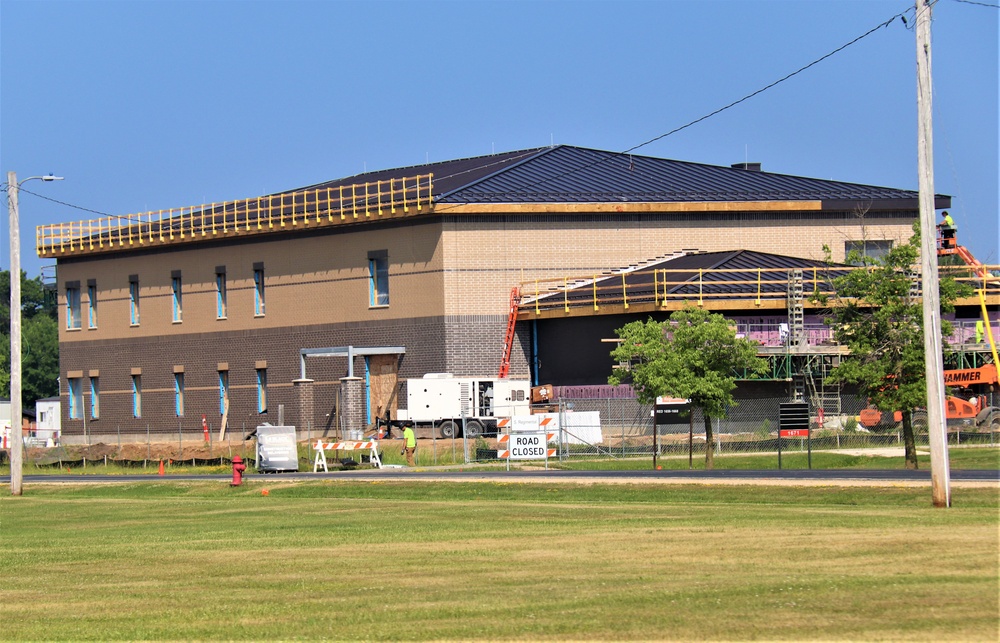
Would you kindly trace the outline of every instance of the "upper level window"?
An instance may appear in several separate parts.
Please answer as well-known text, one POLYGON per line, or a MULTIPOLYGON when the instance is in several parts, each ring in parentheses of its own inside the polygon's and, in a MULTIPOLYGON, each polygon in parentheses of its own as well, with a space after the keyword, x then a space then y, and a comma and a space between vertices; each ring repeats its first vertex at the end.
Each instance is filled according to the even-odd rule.
POLYGON ((78 282, 67 282, 66 287, 66 328, 72 330, 81 328, 81 304, 80 283, 78 282))
POLYGON ((388 275, 389 277, 387 251, 382 250, 380 251, 373 251, 368 253, 368 259, 370 302, 370 307, 383 306, 389 306, 388 275))
POLYGON ((98 322, 97 307, 98 303, 97 298, 97 290, 96 281, 89 279, 87 288, 88 298, 88 328, 92 329, 97 328, 98 322))
POLYGON ((182 321, 182 286, 181 271, 173 271, 171 277, 172 299, 172 321, 176 323, 182 321))
POLYGON ((216 291, 217 313, 217 319, 225 319, 227 316, 227 290, 226 271, 225 266, 218 266, 216 269, 216 291))
POLYGON ((129 275, 129 295, 130 317, 130 325, 137 326, 140 322, 140 293, 138 275, 129 275))
POLYGON ((865 259, 880 259, 886 256, 893 247, 893 242, 890 240, 867 240, 863 241, 845 241, 845 257, 848 264, 855 265, 859 265, 863 264, 865 259), (858 255, 860 260, 852 259, 851 255, 852 251, 858 255))
POLYGON ((259 262, 254 264, 253 270, 254 290, 254 316, 263 316, 265 313, 265 294, 264 271, 263 263, 259 262))

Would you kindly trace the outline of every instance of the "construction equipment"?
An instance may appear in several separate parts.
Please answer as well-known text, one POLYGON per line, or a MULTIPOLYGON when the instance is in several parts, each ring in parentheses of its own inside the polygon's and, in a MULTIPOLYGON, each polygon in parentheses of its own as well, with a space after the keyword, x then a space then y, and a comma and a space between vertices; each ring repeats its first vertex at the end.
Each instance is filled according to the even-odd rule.
POLYGON ((483 378, 455 377, 449 373, 428 373, 423 378, 407 380, 407 409, 397 410, 397 420, 413 422, 417 428, 430 425, 436 435, 447 438, 463 436, 473 438, 483 434, 496 433, 498 419, 530 414, 530 382, 526 380, 512 380, 501 378, 483 378))

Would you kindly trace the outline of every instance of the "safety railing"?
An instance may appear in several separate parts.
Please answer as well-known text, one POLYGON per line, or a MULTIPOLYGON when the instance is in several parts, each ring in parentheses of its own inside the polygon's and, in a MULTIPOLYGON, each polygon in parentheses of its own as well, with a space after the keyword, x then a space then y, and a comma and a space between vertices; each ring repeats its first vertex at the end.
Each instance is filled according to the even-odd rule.
POLYGON ((433 174, 426 174, 357 184, 315 188, 238 200, 65 223, 38 226, 36 230, 36 250, 40 257, 108 251, 129 247, 150 246, 192 241, 204 238, 280 232, 299 227, 319 227, 353 223, 385 217, 405 216, 429 210, 433 203, 433 174))
MULTIPOLYGON (((636 306, 674 308, 679 304, 713 307, 714 303, 732 300, 748 307, 774 307, 787 305, 790 268, 687 269, 652 268, 600 274, 545 278, 521 282, 518 287, 521 294, 520 311, 538 314, 561 310, 568 313, 575 309, 588 308, 598 313, 602 306, 623 310, 636 306)), ((827 266, 802 268, 802 289, 805 299, 836 296, 832 281, 852 270, 872 270, 868 267, 827 266)), ((940 272, 976 289, 986 288, 991 296, 1000 296, 1000 278, 992 277, 986 281, 967 266, 941 266, 940 272)), ((990 275, 1000 274, 1000 266, 984 266, 990 275)), ((921 284, 920 275, 914 275, 916 286, 913 294, 919 296, 921 284)))

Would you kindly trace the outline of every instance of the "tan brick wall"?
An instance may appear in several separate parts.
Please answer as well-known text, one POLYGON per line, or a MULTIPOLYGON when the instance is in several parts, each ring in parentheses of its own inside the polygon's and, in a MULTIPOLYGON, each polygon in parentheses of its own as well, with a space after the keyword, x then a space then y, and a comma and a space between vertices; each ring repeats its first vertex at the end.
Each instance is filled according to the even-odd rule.
POLYGON ((755 215, 747 220, 709 221, 614 219, 607 216, 561 221, 546 217, 531 222, 531 215, 512 221, 493 216, 474 223, 466 219, 446 223, 443 238, 445 264, 449 267, 445 275, 446 314, 457 315, 471 312, 501 314, 507 310, 510 288, 525 281, 524 293, 533 294, 534 280, 539 280, 538 289, 543 292, 551 285, 562 286, 564 277, 571 279, 590 276, 686 249, 706 251, 751 250, 821 260, 825 258, 824 244, 830 247, 832 261, 844 261, 845 241, 886 239, 904 243, 910 236, 912 219, 869 218, 861 226, 857 217, 834 214, 824 218, 811 214, 805 218, 780 220, 755 215))
POLYGON ((155 253, 98 257, 92 260, 61 262, 58 266, 60 341, 66 342, 267 329, 295 325, 382 321, 440 314, 442 306, 440 227, 439 222, 403 227, 352 229, 351 233, 246 241, 240 245, 188 246, 155 253), (387 250, 390 264, 390 307, 369 307, 368 251, 387 250), (81 281, 83 325, 81 330, 65 330, 65 281, 81 281), (265 316, 254 317, 253 263, 264 263, 265 283, 265 316), (217 319, 215 266, 226 266, 228 313, 226 319, 217 319), (183 283, 183 322, 172 322, 171 272, 180 269, 183 283), (130 326, 129 277, 133 273, 140 277, 140 325, 130 326), (98 290, 98 328, 87 328, 87 279, 96 279, 98 290))

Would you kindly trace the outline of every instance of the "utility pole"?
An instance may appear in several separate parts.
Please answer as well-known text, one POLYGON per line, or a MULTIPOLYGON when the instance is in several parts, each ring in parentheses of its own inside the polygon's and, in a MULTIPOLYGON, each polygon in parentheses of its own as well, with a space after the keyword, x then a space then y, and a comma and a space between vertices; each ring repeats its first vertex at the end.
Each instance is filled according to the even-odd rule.
MULTIPOLYGON (((12 171, 7 174, 7 189, 8 195, 11 262, 10 271, 10 358, 11 444, 10 448, 11 468, 11 494, 17 496, 22 495, 23 477, 22 387, 21 320, 21 281, 19 220, 18 201, 20 184, 17 180, 16 173, 12 171)), ((45 176, 34 176, 24 179, 21 183, 36 179, 48 182, 64 179, 51 175, 45 176)))
POLYGON ((18 198, 19 186, 15 172, 11 171, 7 175, 8 184, 10 247, 11 254, 10 279, 10 382, 11 442, 10 446, 11 468, 11 495, 22 496, 23 473, 22 469, 23 449, 21 384, 21 310, 20 257, 18 198))
POLYGON ((922 274, 924 338, 928 424, 931 461, 932 502, 935 507, 951 507, 949 462, 947 447, 947 423, 945 411, 939 281, 935 228, 936 220, 933 168, 931 52, 931 32, 932 0, 916 0, 916 48, 917 70, 919 205, 921 235, 921 268, 922 274))

